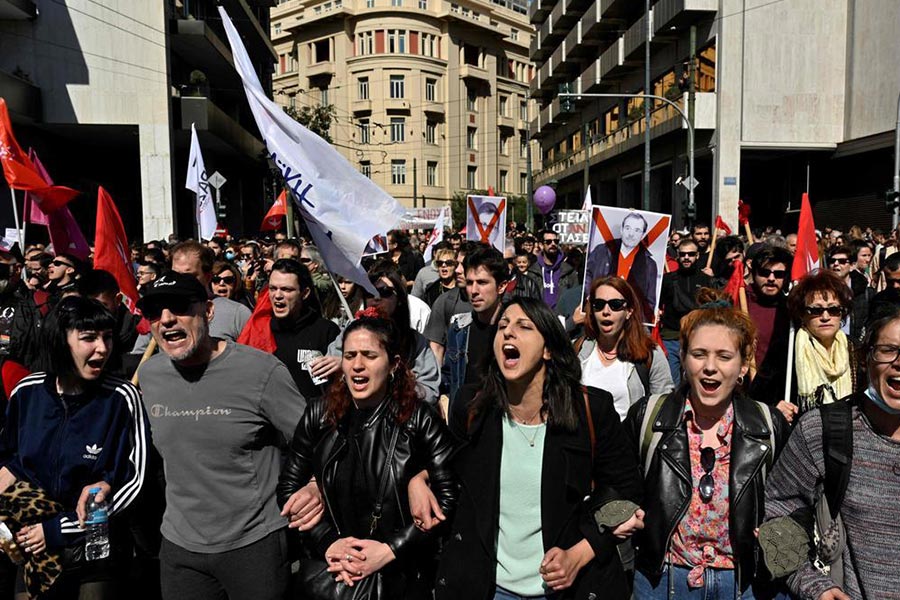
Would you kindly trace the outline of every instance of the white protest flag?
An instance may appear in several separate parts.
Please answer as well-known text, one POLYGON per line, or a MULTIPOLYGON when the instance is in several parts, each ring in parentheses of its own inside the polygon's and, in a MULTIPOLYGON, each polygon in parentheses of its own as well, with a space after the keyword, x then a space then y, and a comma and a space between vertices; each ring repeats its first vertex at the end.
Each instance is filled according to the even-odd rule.
POLYGON ((211 196, 206 169, 200 148, 197 133, 194 125, 192 122, 192 134, 186 181, 186 189, 193 191, 196 195, 195 220, 198 226, 198 234, 201 239, 209 240, 214 237, 217 226, 217 220, 211 196))
POLYGON ((219 5, 219 11, 231 48, 236 69, 242 80, 249 105, 272 160, 280 170, 299 210, 328 269, 361 285, 372 293, 376 292, 360 264, 365 247, 373 237, 395 227, 406 212, 400 204, 355 168, 327 142, 291 118, 274 102, 265 95, 242 41, 225 9, 219 5))
POLYGON ((444 208, 440 213, 435 223, 435 226, 429 237, 427 245, 423 253, 423 260, 427 263, 432 260, 433 247, 443 240, 444 229, 445 225, 445 216, 449 208, 444 208))
POLYGON ((582 210, 587 211, 591 211, 593 206, 592 202, 591 191, 590 186, 588 186, 583 205, 582 210))

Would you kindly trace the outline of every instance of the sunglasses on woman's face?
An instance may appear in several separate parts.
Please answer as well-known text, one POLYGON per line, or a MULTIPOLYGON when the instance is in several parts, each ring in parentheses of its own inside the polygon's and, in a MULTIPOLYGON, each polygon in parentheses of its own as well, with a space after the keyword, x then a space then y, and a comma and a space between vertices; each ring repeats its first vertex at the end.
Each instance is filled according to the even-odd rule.
POLYGON ((393 287, 389 286, 375 286, 376 291, 381 299, 386 299, 391 297, 395 295, 396 291, 393 287))
POLYGON ((212 282, 216 284, 220 284, 224 283, 225 284, 230 285, 235 283, 236 279, 234 275, 227 275, 223 276, 212 276, 212 282))
POLYGON ((439 268, 446 267, 457 267, 457 261, 451 259, 449 260, 439 260, 435 261, 435 266, 439 268))
POLYGON ((844 308, 840 306, 829 306, 825 307, 819 306, 808 306, 804 308, 807 315, 815 317, 821 317, 826 312, 831 317, 842 317, 844 314, 844 308))
POLYGON ((606 308, 607 304, 612 312, 619 312, 625 309, 629 303, 624 299, 612 299, 608 300, 601 298, 593 298, 590 302, 590 306, 594 312, 601 312, 606 308))
POLYGON ((708 446, 701 449, 701 466, 704 471, 704 475, 700 478, 698 486, 698 492, 702 501, 705 503, 711 502, 715 489, 715 482, 711 474, 715 466, 716 460, 715 449, 708 446))

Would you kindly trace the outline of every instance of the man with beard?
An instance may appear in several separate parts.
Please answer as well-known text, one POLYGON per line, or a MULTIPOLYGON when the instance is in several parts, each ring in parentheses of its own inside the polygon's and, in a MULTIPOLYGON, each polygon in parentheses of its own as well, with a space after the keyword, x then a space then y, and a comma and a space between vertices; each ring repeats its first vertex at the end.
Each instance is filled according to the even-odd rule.
POLYGON ((700 268, 705 267, 709 254, 711 237, 709 224, 701 223, 695 223, 691 229, 691 237, 698 247, 699 252, 698 261, 700 268))
POLYGON ((713 278, 700 270, 698 262, 699 256, 699 248, 692 238, 683 238, 676 248, 679 270, 664 274, 661 285, 660 304, 662 311, 660 322, 660 334, 667 353, 667 357, 673 381, 676 388, 680 385, 681 376, 680 345, 680 322, 685 315, 697 308, 696 293, 701 287, 712 287, 713 278))
POLYGON ((641 242, 647 232, 648 224, 645 218, 637 212, 630 212, 623 219, 620 232, 620 239, 612 239, 595 247, 588 256, 585 279, 586 288, 596 277, 609 276, 618 276, 626 280, 642 298, 642 322, 653 322, 656 299, 658 268, 653 256, 641 242))
POLYGON ((557 233, 551 230, 546 230, 541 233, 541 241, 543 250, 533 265, 529 268, 529 272, 542 282, 544 302, 551 308, 555 308, 562 293, 569 288, 576 287, 579 282, 579 274, 566 262, 559 246, 559 237, 557 233))
POLYGON ((141 385, 155 443, 164 462, 166 507, 161 526, 160 576, 163 600, 187 598, 203 600, 225 597, 282 600, 289 588, 290 568, 286 537, 286 519, 280 515, 275 495, 285 441, 291 437, 306 405, 284 364, 274 356, 229 340, 211 337, 209 328, 215 309, 205 286, 194 276, 172 272, 157 279, 138 303, 162 352, 140 367, 141 385))

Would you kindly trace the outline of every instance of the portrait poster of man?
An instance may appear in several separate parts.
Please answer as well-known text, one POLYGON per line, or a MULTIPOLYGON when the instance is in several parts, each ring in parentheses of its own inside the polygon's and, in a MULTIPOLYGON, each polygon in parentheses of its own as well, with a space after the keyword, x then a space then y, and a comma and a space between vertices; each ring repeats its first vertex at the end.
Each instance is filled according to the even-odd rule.
POLYGON ((492 196, 481 196, 469 195, 466 202, 467 208, 466 239, 489 244, 498 249, 501 253, 505 251, 507 201, 505 197, 492 196))
POLYGON ((626 279, 642 298, 644 322, 650 324, 655 323, 655 310, 658 305, 665 260, 665 251, 671 219, 670 215, 608 206, 593 206, 589 227, 588 252, 585 267, 583 296, 587 297, 592 281, 598 277, 617 276, 626 279))
POLYGON ((372 256, 388 252, 387 232, 374 236, 369 242, 364 250, 363 257, 372 256))

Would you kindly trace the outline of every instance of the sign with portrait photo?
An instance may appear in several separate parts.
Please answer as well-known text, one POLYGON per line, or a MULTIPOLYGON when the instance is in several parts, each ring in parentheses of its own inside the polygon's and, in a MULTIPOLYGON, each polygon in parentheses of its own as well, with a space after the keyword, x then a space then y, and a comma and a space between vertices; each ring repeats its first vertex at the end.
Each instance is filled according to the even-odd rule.
POLYGON ((469 195, 466 204, 467 208, 466 239, 489 244, 498 249, 501 253, 505 251, 507 201, 506 197, 492 196, 481 196, 469 195))
POLYGON ((671 215, 607 206, 593 206, 589 225, 589 236, 582 297, 587 297, 592 281, 598 277, 617 276, 627 280, 642 299, 644 322, 650 324, 655 322, 655 313, 658 305, 665 265, 665 253, 671 219, 671 215))

